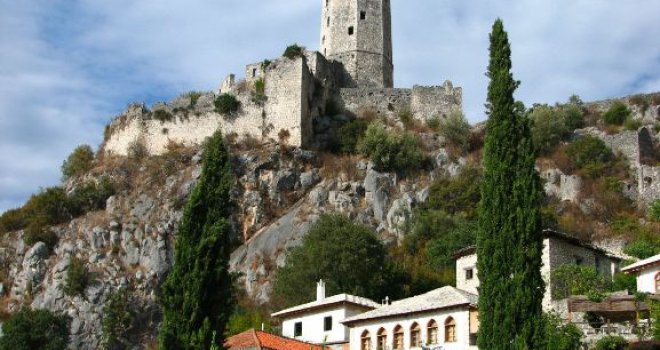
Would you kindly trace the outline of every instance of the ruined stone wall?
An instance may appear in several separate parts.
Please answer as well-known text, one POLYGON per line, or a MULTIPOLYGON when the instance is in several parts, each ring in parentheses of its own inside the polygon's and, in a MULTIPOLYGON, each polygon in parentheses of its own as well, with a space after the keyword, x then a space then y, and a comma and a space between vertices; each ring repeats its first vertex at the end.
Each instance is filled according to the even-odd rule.
POLYGON ((416 119, 427 120, 433 117, 445 117, 454 109, 462 110, 462 89, 453 87, 451 83, 447 81, 443 86, 426 87, 420 86, 415 86, 411 89, 392 89, 354 88, 340 89, 340 99, 344 109, 356 113, 360 109, 371 109, 381 115, 396 119, 398 112, 404 109, 409 109, 413 112, 416 119))
POLYGON ((189 145, 202 143, 206 137, 211 136, 218 128, 222 129, 225 135, 234 134, 240 137, 249 136, 265 141, 270 139, 278 141, 280 130, 286 130, 289 134, 287 144, 297 146, 306 146, 312 134, 311 125, 309 92, 313 90, 313 78, 303 56, 292 60, 284 58, 276 60, 269 65, 265 72, 261 72, 261 63, 249 65, 245 69, 249 76, 241 83, 236 83, 231 79, 226 79, 223 85, 223 92, 234 94, 241 103, 239 111, 229 116, 221 115, 215 112, 213 102, 216 97, 213 93, 202 95, 194 106, 190 106, 190 100, 184 101, 180 97, 169 104, 156 104, 151 112, 141 106, 134 106, 111 123, 106 141, 103 147, 106 152, 122 155, 126 155, 131 143, 140 142, 145 145, 151 154, 160 154, 164 152, 168 143, 173 142, 189 145), (264 77, 266 99, 262 104, 253 100, 254 82, 259 77, 264 77), (162 110, 171 115, 170 120, 156 120, 154 111, 162 110))

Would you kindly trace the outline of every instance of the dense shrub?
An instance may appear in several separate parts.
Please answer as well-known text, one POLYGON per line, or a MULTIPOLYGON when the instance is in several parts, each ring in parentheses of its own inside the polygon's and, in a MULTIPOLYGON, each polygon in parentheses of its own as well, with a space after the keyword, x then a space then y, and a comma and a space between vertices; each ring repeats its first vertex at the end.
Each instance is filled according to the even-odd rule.
POLYGON ((624 338, 620 336, 616 336, 608 335, 598 341, 595 346, 594 350, 625 350, 628 346, 628 342, 624 338))
POLYGON ((102 338, 105 349, 114 350, 124 349, 128 347, 128 343, 126 339, 127 334, 132 327, 135 317, 135 311, 131 304, 130 295, 127 289, 112 293, 103 308, 102 331, 103 331, 102 338))
POLYGON ((430 265, 437 269, 448 268, 452 270, 455 264, 454 255, 459 250, 470 246, 476 244, 476 234, 478 227, 477 222, 473 220, 452 219, 452 223, 443 227, 439 226, 431 225, 435 218, 443 217, 436 212, 430 212, 427 218, 419 217, 415 229, 417 234, 426 228, 430 231, 434 231, 427 247, 427 252, 430 265))
POLYGON ((284 57, 291 59, 293 59, 297 57, 302 57, 304 54, 304 47, 302 47, 296 44, 292 44, 286 48, 283 54, 284 57))
POLYGON ((401 134, 387 131, 381 123, 372 123, 368 127, 363 138, 359 141, 357 146, 358 152, 370 158, 378 171, 394 171, 398 173, 403 174, 415 169, 419 169, 424 157, 420 147, 418 139, 410 133, 401 134))
POLYGON ((660 199, 655 199, 649 206, 648 215, 651 220, 656 222, 660 222, 660 199))
POLYGON ((149 157, 149 151, 143 139, 137 139, 129 143, 127 150, 127 154, 128 158, 138 161, 144 160, 145 158, 149 157))
POLYGON ((583 114, 581 107, 573 102, 565 105, 559 105, 552 107, 545 105, 537 105, 532 108, 529 114, 529 117, 532 123, 532 135, 535 147, 540 154, 548 154, 563 140, 567 138, 575 129, 582 127, 584 123, 583 114))
POLYGON ((406 129, 410 128, 414 123, 414 114, 410 108, 406 107, 400 110, 397 114, 399 119, 403 125, 406 129))
POLYGON ((38 242, 44 242, 48 248, 51 249, 57 244, 58 238, 56 234, 49 228, 47 223, 43 221, 43 218, 37 217, 31 220, 30 219, 30 224, 25 228, 23 236, 23 240, 26 245, 32 246, 38 242))
POLYGON ((637 131, 642 125, 642 122, 639 120, 635 119, 631 117, 628 117, 624 122, 624 128, 627 130, 633 131, 637 131))
POLYGON ((619 101, 613 103, 609 109, 603 114, 603 118, 606 123, 610 125, 622 125, 627 118, 631 115, 631 112, 625 104, 619 101))
POLYGON ((587 135, 573 142, 566 147, 566 153, 574 164, 578 167, 584 170, 587 174, 598 175, 607 165, 611 161, 615 158, 612 152, 602 140, 594 136, 587 135))
POLYGON ((471 127, 467 120, 462 112, 458 110, 454 110, 444 119, 440 120, 439 132, 449 144, 455 147, 462 152, 466 151, 469 144, 471 133, 471 127))
POLYGON ((29 219, 27 216, 25 211, 21 208, 17 208, 8 210, 0 216, 0 233, 4 233, 9 232, 20 230, 26 226, 29 219))
POLYGON ((583 334, 577 326, 571 323, 563 324, 560 316, 556 314, 545 314, 545 338, 547 342, 547 349, 556 350, 576 350, 581 349, 583 334))
POLYGON ((23 309, 13 316, 6 322, 2 325, 3 335, 0 339, 0 349, 5 350, 61 350, 67 348, 69 340, 69 318, 63 314, 57 314, 47 310, 35 310, 23 309))
POLYGON ((115 186, 107 176, 102 178, 97 182, 89 182, 78 187, 71 193, 67 199, 67 206, 72 216, 77 216, 90 211, 100 210, 105 208, 106 200, 111 196, 115 194, 115 186))
POLYGON ((655 255, 660 254, 660 238, 657 234, 650 232, 646 231, 642 231, 636 239, 626 245, 624 249, 624 252, 629 255, 635 257, 639 259, 645 259, 651 257, 655 255))
POLYGON ((438 132, 440 130, 441 126, 441 120, 439 116, 434 116, 426 120, 427 127, 434 131, 438 132))
POLYGON ((338 133, 338 137, 339 149, 341 153, 352 154, 357 153, 357 146, 358 142, 364 135, 370 122, 360 118, 356 118, 346 123, 341 126, 338 133))
POLYGON ((74 176, 78 176, 90 170, 92 166, 94 158, 94 154, 91 147, 88 145, 80 145, 74 149, 74 150, 67 158, 62 164, 61 169, 64 179, 67 179, 74 176))
POLYGON ((232 114, 238 111, 240 107, 240 101, 237 100, 235 96, 226 93, 218 96, 214 101, 215 111, 221 114, 227 115, 232 114))
POLYGON ((154 119, 159 121, 162 122, 169 122, 173 120, 174 116, 168 111, 164 109, 159 109, 154 111, 153 112, 152 114, 154 119))
POLYGON ((611 286, 608 282, 593 266, 567 264, 557 267, 552 273, 552 279, 554 287, 552 291, 551 290, 553 299, 563 299, 572 295, 587 295, 606 292, 610 290, 611 286))
POLYGON ((37 217, 45 223, 50 225, 57 224, 70 220, 71 216, 67 208, 67 197, 65 191, 60 187, 51 187, 40 191, 37 195, 32 195, 24 207, 28 217, 30 217, 30 220, 35 220, 37 217))
POLYGON ((199 99, 203 94, 202 92, 196 91, 190 91, 184 95, 190 99, 190 103, 189 108, 194 108, 197 103, 197 102, 199 99))
POLYGON ((84 261, 75 257, 71 257, 69 262, 69 266, 67 270, 67 274, 64 283, 63 289, 66 294, 70 296, 80 295, 83 294, 88 285, 90 281, 90 277, 89 272, 87 268, 84 263, 84 261))
POLYGON ((433 182, 429 190, 429 197, 424 207, 435 210, 440 210, 452 215, 461 213, 470 218, 475 217, 477 204, 480 199, 481 173, 480 169, 473 167, 464 167, 458 176, 453 177, 447 176, 441 176, 433 182))

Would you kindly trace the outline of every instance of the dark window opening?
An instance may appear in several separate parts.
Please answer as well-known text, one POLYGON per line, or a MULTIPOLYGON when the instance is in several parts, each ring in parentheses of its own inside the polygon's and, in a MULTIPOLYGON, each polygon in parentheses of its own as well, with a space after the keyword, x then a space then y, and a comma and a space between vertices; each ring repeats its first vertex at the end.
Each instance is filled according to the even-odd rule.
POLYGON ((348 28, 348 33, 349 35, 353 35, 354 33, 354 27, 352 26, 348 28))
POLYGON ((327 25, 329 28, 330 24, 330 17, 328 17, 327 20, 327 25))
POLYGON ((465 272, 465 276, 466 280, 470 280, 473 279, 473 269, 469 268, 471 269, 466 269, 465 272))
POLYGON ((579 265, 578 266, 583 264, 583 258, 578 256, 574 256, 575 261, 575 265, 579 265))
POLYGON ((324 331, 328 331, 332 330, 332 316, 328 316, 324 318, 324 331))
POLYGON ((361 11, 360 14, 360 18, 361 20, 365 20, 366 18, 366 11, 361 11))
POLYGON ((294 326, 294 337, 298 337, 302 336, 302 322, 296 322, 294 326))
POLYGON ((252 72, 252 77, 256 77, 257 73, 257 69, 255 67, 252 72))
POLYGON ((326 8, 328 6, 329 2, 329 0, 326 0, 326 8))

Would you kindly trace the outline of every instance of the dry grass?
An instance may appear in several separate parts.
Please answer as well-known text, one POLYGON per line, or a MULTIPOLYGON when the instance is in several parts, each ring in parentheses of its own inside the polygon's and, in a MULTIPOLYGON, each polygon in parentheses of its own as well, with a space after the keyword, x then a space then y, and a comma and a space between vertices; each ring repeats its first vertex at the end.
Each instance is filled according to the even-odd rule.
POLYGON ((327 153, 322 153, 321 156, 322 167, 320 172, 321 178, 334 178, 338 177, 345 181, 351 181, 362 180, 365 175, 357 168, 357 164, 361 159, 361 157, 353 155, 343 155, 339 156, 327 153))

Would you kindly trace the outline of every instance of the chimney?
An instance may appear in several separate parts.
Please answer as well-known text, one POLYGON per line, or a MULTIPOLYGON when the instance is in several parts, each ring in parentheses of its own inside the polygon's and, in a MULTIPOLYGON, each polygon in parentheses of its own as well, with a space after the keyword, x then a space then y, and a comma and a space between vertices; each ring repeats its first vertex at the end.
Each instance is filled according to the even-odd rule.
POLYGON ((319 302, 324 301, 326 296, 325 291, 325 283, 321 279, 317 284, 317 301, 319 302))

